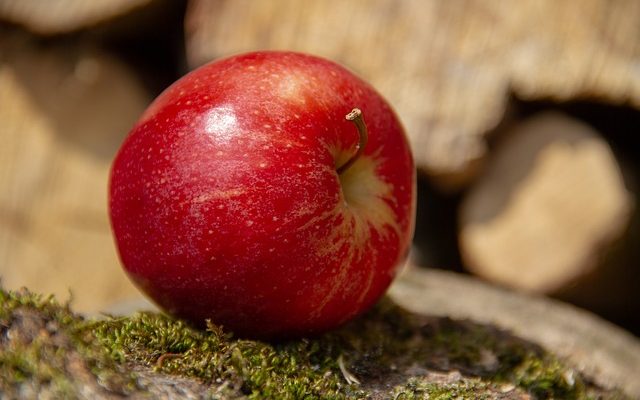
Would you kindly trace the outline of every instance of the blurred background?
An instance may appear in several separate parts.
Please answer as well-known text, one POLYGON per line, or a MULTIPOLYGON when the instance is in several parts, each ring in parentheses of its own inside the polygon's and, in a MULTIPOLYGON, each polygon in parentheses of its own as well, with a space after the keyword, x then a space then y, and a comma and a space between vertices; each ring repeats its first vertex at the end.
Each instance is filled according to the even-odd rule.
POLYGON ((181 75, 214 58, 257 49, 292 49, 317 54, 343 63, 371 83, 392 103, 406 127, 419 171, 418 217, 412 262, 421 267, 447 269, 476 276, 498 285, 561 299, 592 311, 640 336, 640 211, 638 201, 640 182, 640 0, 525 0, 517 2, 482 0, 331 0, 308 2, 293 0, 252 1, 248 0, 0 0, 0 275, 5 289, 24 287, 70 299, 75 309, 89 313, 120 308, 142 298, 120 269, 107 217, 107 186, 109 165, 125 135, 151 100, 181 75))

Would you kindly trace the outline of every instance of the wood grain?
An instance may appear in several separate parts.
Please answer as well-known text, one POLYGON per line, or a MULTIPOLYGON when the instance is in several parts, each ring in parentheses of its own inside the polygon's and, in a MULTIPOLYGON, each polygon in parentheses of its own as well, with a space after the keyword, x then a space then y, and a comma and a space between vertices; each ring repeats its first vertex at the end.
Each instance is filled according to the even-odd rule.
POLYGON ((478 163, 486 153, 485 136, 503 117, 508 96, 513 93, 524 99, 551 99, 563 101, 579 98, 591 98, 616 104, 626 102, 640 108, 640 71, 637 67, 640 51, 640 2, 633 0, 616 1, 526 0, 507 7, 501 2, 486 0, 455 1, 389 0, 367 0, 304 2, 289 0, 258 2, 247 0, 192 0, 189 4, 186 21, 188 59, 192 68, 212 59, 234 53, 262 49, 288 49, 314 53, 344 63, 373 84, 392 102, 407 128, 417 163, 422 170, 444 186, 459 187, 474 178, 478 163))
POLYGON ((607 268, 603 257, 623 235, 633 216, 634 195, 626 188, 621 168, 606 140, 588 125, 559 113, 543 113, 520 123, 504 132, 504 139, 498 143, 485 170, 464 197, 459 214, 459 237, 460 249, 465 265, 476 274, 492 281, 518 289, 551 294, 571 285, 597 268, 607 268))
POLYGON ((65 33, 88 27, 132 11, 151 2, 153 0, 93 0, 89 1, 81 0, 0 0, 0 19, 21 25, 33 32, 46 35, 51 35, 65 33))
POLYGON ((73 298, 74 307, 83 312, 101 310, 117 301, 140 296, 120 269, 110 231, 107 215, 107 186, 109 165, 119 144, 148 102, 147 94, 126 67, 102 53, 83 47, 52 49, 23 45, 14 50, 5 51, 5 61, 0 64, 0 137, 3 144, 0 148, 0 246, 0 274, 4 288, 15 289, 24 286, 42 293, 54 293, 61 299, 73 298))

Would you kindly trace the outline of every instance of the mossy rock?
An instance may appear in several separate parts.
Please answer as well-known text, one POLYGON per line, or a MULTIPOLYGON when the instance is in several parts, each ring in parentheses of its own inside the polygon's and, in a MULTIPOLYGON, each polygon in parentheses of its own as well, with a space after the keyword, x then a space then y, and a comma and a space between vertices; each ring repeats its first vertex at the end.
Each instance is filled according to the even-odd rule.
POLYGON ((78 398, 107 399, 125 396, 133 398, 256 399, 424 399, 482 398, 489 399, 566 398, 570 399, 625 398, 621 392, 598 387, 586 376, 538 346, 491 326, 467 320, 423 316, 406 311, 386 298, 365 315, 337 331, 316 338, 274 343, 238 339, 211 323, 206 330, 199 330, 159 313, 141 313, 128 317, 107 317, 99 319, 86 319, 73 313, 67 305, 60 305, 51 297, 43 297, 24 290, 17 292, 0 291, 0 398, 78 398))

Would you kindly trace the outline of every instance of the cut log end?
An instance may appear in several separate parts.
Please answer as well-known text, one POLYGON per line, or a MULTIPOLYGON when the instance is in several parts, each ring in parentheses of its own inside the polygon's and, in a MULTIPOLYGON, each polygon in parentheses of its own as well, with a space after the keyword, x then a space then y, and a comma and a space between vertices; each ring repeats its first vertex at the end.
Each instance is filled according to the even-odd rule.
POLYGON ((461 205, 459 238, 462 255, 466 265, 475 273, 492 281, 512 287, 537 292, 550 293, 565 287, 599 267, 601 255, 621 236, 631 217, 633 197, 625 187, 620 168, 607 142, 588 126, 561 114, 548 113, 535 117, 512 130, 496 151, 485 172, 469 192, 461 205))
POLYGON ((125 14, 150 3, 153 0, 95 0, 91 1, 75 0, 50 0, 46 1, 32 0, 0 0, 0 19, 22 25, 32 32, 44 35, 53 35, 65 33, 88 27, 121 15, 125 14))
POLYGON ((107 54, 84 46, 43 49, 29 42, 21 47, 4 53, 6 62, 0 64, 0 119, 2 123, 3 144, 0 148, 0 231, 0 274, 4 287, 15 289, 24 286, 65 298, 73 293, 74 307, 83 312, 98 312, 114 302, 139 297, 139 293, 119 269, 106 212, 107 180, 111 160, 124 136, 148 102, 148 94, 131 69, 107 54))

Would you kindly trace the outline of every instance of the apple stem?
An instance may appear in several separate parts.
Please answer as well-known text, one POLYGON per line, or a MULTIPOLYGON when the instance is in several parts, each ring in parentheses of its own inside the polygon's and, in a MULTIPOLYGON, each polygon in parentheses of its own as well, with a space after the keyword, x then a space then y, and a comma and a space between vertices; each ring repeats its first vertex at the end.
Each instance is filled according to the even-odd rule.
POLYGON ((341 174, 354 164, 357 159, 361 156, 365 149, 368 139, 368 131, 362 115, 362 111, 358 108, 355 108, 345 116, 345 119, 351 121, 355 124, 359 134, 359 141, 356 153, 348 160, 341 166, 337 169, 337 173, 341 174))

